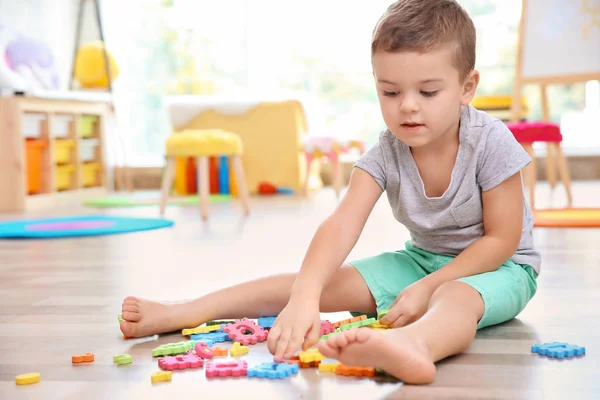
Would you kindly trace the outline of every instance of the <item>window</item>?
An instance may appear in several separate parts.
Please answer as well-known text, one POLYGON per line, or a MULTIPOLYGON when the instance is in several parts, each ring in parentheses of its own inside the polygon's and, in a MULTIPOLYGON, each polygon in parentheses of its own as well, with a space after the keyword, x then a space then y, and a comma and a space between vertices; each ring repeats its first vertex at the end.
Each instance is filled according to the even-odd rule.
MULTIPOLYGON (((120 121, 131 163, 163 165, 163 146, 170 129, 161 99, 164 94, 252 94, 265 95, 275 93, 301 94, 314 100, 308 106, 309 127, 313 132, 342 135, 357 135, 373 145, 384 126, 379 109, 370 66, 370 39, 373 26, 392 0, 375 0, 360 2, 309 0, 298 2, 270 0, 228 0, 208 2, 189 0, 134 0, 127 2, 103 2, 109 47, 120 62, 121 74, 115 88, 120 121)), ((478 30, 478 68, 483 75, 478 94, 511 94, 521 0, 459 0, 471 15, 478 30)), ((581 84, 549 87, 552 120, 563 121, 566 147, 575 147, 596 141, 600 148, 600 135, 591 136, 597 130, 597 89, 581 84), (596 115, 583 120, 578 110, 586 108, 586 94, 588 98, 588 115, 596 115)), ((539 118, 539 89, 534 86, 526 88, 533 119, 539 118)))

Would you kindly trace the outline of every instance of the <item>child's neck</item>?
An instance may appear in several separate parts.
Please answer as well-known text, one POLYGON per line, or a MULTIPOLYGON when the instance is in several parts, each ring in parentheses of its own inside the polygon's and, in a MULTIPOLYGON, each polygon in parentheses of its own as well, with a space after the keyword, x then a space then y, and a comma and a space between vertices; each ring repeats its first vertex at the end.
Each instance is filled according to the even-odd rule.
POLYGON ((415 156, 422 156, 428 154, 433 155, 437 155, 445 153, 451 150, 456 151, 459 146, 459 129, 460 121, 458 124, 449 129, 449 130, 434 141, 424 146, 415 148, 411 146, 411 153, 415 156))

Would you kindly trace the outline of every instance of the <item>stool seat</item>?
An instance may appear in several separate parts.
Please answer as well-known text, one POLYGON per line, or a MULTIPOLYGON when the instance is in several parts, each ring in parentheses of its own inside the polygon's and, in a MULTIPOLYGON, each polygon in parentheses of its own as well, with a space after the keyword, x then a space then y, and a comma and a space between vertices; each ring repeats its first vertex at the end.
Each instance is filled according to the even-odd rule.
POLYGON ((185 130, 171 134, 165 144, 167 163, 161 186, 160 216, 164 214, 173 180, 177 157, 195 157, 197 166, 197 178, 201 215, 203 219, 207 219, 209 210, 209 157, 214 156, 225 156, 230 160, 243 210, 246 216, 249 212, 249 195, 246 183, 241 157, 243 147, 241 139, 237 134, 217 129, 207 130, 185 130))
POLYGON ((540 142, 546 143, 547 152, 546 157, 546 170, 548 181, 552 190, 555 188, 557 177, 557 171, 560 176, 566 192, 568 205, 572 205, 572 199, 570 175, 567 161, 562 150, 561 145, 563 138, 558 124, 540 121, 524 121, 518 122, 506 123, 507 128, 511 131, 515 138, 529 154, 532 161, 525 169, 525 176, 527 185, 529 192, 529 199, 531 207, 535 208, 534 196, 536 181, 536 157, 533 148, 533 143, 540 142))
POLYGON ((166 140, 165 151, 167 156, 198 156, 225 155, 237 155, 242 154, 243 150, 242 142, 240 138, 237 134, 216 129, 212 130, 184 130, 173 134, 166 140))
POLYGON ((563 138, 558 125, 553 123, 539 122, 519 122, 515 123, 506 123, 506 125, 513 134, 516 140, 520 143, 528 143, 543 142, 558 143, 562 142, 563 138))

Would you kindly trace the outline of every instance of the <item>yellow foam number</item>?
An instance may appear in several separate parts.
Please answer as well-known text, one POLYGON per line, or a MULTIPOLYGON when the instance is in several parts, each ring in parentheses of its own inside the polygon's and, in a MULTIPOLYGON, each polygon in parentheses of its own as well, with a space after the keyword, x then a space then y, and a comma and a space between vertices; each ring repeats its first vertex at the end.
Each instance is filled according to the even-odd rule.
POLYGON ((16 384, 19 385, 25 385, 39 382, 40 380, 40 373, 26 373, 28 374, 24 374, 16 376, 16 384))
POLYGON ((248 346, 242 346, 239 342, 235 342, 232 346, 230 350, 230 354, 233 356, 241 355, 243 354, 247 354, 248 352, 248 346))
POLYGON ((158 382, 167 381, 171 381, 172 377, 172 372, 170 371, 157 371, 151 375, 151 380, 153 383, 158 382))

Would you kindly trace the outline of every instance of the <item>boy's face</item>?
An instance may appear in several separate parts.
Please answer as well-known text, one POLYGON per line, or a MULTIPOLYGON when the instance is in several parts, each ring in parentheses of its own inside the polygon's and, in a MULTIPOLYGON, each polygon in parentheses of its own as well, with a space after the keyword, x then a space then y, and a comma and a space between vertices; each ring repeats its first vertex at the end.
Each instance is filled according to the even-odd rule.
POLYGON ((455 50, 451 45, 441 49, 425 53, 412 51, 392 52, 376 52, 373 57, 373 67, 380 105, 385 123, 391 132, 400 140, 412 147, 420 147, 442 143, 444 139, 457 132, 461 105, 468 105, 475 92, 479 77, 478 71, 472 71, 462 83, 460 79, 459 72, 452 62, 455 50))

